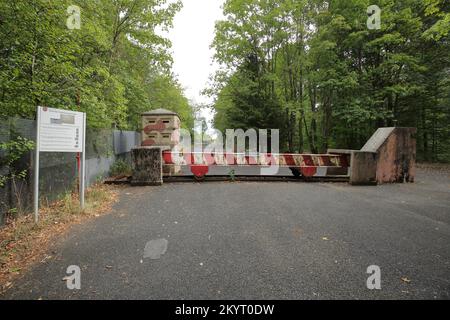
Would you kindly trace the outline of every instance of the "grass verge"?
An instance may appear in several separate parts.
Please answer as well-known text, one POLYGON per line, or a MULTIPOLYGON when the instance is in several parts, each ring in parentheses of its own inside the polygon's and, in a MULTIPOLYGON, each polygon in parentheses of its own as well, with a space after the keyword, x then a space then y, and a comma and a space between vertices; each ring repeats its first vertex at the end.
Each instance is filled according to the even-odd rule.
POLYGON ((93 186, 86 191, 86 206, 85 210, 81 210, 79 204, 79 199, 77 194, 68 194, 61 199, 47 206, 40 207, 40 220, 38 224, 34 224, 34 218, 32 214, 7 221, 6 225, 0 228, 0 294, 12 286, 13 281, 20 277, 36 262, 47 260, 53 256, 46 254, 53 239, 61 235, 69 229, 72 225, 81 223, 89 219, 95 218, 110 211, 117 198, 117 190, 115 187, 99 184, 93 186))

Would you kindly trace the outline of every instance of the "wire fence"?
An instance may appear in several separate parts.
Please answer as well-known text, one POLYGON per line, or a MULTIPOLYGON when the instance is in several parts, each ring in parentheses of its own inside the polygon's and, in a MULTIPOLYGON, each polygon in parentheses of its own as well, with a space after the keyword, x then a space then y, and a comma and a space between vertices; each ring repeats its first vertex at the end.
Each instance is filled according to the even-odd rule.
MULTIPOLYGON (((111 166, 119 158, 130 162, 130 152, 133 147, 140 145, 140 136, 137 132, 103 129, 87 128, 86 133, 86 182, 88 186, 108 176, 111 166)), ((78 173, 76 153, 46 153, 42 152, 40 156, 40 172, 39 189, 41 201, 53 201, 66 194, 77 189, 78 173)), ((33 196, 34 151, 24 153, 19 160, 14 163, 14 167, 0 166, 0 176, 8 175, 13 171, 18 172, 26 169, 26 178, 8 179, 3 187, 0 187, 0 226, 4 223, 5 218, 8 213, 23 212, 31 211, 33 196)), ((35 142, 36 128, 36 121, 18 118, 10 118, 0 122, 0 143, 13 141, 19 136, 35 142)), ((4 150, 0 150, 0 158, 5 159, 8 153, 4 150)))

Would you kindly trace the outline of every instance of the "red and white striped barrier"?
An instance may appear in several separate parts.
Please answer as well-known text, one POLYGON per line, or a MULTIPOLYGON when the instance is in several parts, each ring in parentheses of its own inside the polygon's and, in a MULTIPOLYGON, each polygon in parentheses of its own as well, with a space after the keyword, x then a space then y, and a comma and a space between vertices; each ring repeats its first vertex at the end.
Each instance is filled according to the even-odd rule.
POLYGON ((163 151, 163 161, 165 166, 190 166, 192 173, 198 178, 202 178, 209 173, 209 166, 254 166, 265 167, 276 166, 282 168, 290 168, 294 175, 309 177, 324 177, 336 175, 344 176, 348 176, 350 164, 348 155, 344 154, 340 155, 322 154, 274 154, 268 153, 250 154, 228 153, 210 153, 198 152, 181 154, 176 152, 163 151))

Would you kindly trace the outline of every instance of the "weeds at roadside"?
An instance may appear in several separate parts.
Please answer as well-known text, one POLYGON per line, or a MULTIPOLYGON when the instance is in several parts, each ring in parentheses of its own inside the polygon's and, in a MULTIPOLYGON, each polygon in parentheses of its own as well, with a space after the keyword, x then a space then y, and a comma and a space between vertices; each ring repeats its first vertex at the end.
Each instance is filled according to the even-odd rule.
MULTIPOLYGON (((97 184, 86 191, 86 206, 85 210, 81 210, 79 203, 79 198, 77 194, 69 193, 63 196, 61 200, 55 202, 49 205, 44 205, 40 210, 40 220, 38 224, 34 223, 34 218, 32 214, 8 219, 5 226, 0 228, 0 293, 12 286, 12 281, 21 275, 34 263, 41 260, 43 255, 48 249, 52 239, 57 236, 62 234, 71 226, 93 217, 97 217, 111 210, 112 204, 116 201, 117 195, 115 188, 101 184, 97 184)), ((50 258, 47 255, 45 259, 50 258)))
POLYGON ((116 160, 111 167, 110 171, 110 175, 113 177, 119 177, 124 176, 131 175, 132 170, 131 167, 126 161, 119 159, 120 160, 116 160))
POLYGON ((229 171, 229 175, 231 182, 235 182, 236 180, 236 174, 234 169, 233 169, 229 171))

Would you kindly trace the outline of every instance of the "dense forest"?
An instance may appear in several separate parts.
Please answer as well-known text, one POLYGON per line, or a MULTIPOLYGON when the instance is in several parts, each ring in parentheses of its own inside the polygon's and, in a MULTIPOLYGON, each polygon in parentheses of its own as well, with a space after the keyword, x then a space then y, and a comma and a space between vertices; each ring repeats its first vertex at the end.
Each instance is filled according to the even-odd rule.
POLYGON ((324 152, 328 147, 360 148, 378 126, 410 126, 418 128, 418 158, 423 161, 450 161, 450 3, 446 0, 335 0, 331 1, 313 0, 226 0, 223 8, 225 20, 217 22, 213 47, 217 51, 215 58, 221 65, 208 91, 215 99, 213 106, 216 112, 214 123, 217 129, 234 128, 280 128, 282 150, 293 152, 324 152), (374 12, 367 8, 376 4, 381 10, 380 28, 369 28, 374 12))
POLYGON ((15 116, 34 119, 37 105, 87 112, 88 126, 100 128, 114 128, 135 130, 139 128, 139 114, 144 111, 165 107, 179 113, 186 127, 193 126, 193 111, 171 69, 172 60, 169 50, 171 42, 158 34, 172 26, 173 17, 181 9, 181 2, 162 0, 92 0, 86 1, 64 0, 0 0, 0 116, 5 117, 15 116))
MULTIPOLYGON (((217 22, 214 41, 215 59, 221 66, 206 92, 214 97, 214 127, 222 131, 228 128, 278 128, 281 132, 282 151, 299 152, 324 152, 328 147, 360 148, 378 126, 417 126, 419 161, 450 161, 450 4, 448 0, 226 0, 223 7, 225 19, 217 22), (369 28, 368 21, 373 13, 368 8, 375 4, 381 9, 380 28, 369 28)), ((174 16, 182 7, 182 1, 162 0, 102 0, 84 1, 62 0, 0 0, 0 117, 34 118, 36 106, 41 105, 87 112, 89 127, 139 130, 139 112, 166 107, 180 114, 184 127, 192 129, 196 108, 191 106, 171 69, 170 41, 160 35, 171 27, 174 16), (73 4, 79 7, 80 26, 70 28, 75 11, 71 11, 73 4)))

